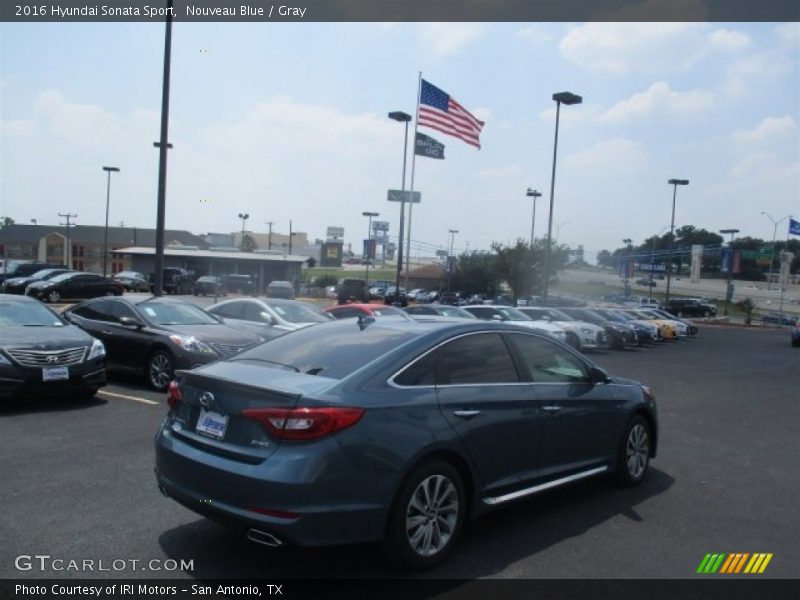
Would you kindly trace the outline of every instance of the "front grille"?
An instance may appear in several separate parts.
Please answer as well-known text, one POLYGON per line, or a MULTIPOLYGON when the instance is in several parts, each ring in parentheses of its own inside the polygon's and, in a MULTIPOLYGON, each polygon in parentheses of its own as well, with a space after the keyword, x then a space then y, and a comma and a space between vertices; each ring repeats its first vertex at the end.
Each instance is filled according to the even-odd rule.
POLYGON ((74 348, 56 351, 47 351, 16 349, 9 349, 8 352, 12 358, 22 365, 36 367, 59 366, 67 366, 81 363, 86 351, 85 347, 74 348))
POLYGON ((250 344, 243 345, 239 344, 227 344, 217 343, 215 344, 211 344, 213 349, 219 353, 223 358, 227 358, 235 355, 253 346, 250 344))

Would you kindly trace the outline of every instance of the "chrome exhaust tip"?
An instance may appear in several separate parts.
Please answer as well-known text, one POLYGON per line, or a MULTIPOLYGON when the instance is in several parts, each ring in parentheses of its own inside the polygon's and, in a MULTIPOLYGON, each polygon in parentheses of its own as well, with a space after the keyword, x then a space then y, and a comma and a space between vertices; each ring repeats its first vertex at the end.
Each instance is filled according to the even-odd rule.
POLYGON ((251 541, 256 543, 270 547, 278 547, 284 545, 282 541, 270 533, 255 529, 249 529, 246 534, 246 538, 251 541))

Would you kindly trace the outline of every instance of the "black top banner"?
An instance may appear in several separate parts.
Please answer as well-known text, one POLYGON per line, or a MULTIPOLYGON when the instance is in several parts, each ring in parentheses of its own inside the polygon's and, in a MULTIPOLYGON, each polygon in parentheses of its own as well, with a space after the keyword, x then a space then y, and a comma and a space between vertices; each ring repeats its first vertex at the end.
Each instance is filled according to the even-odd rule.
POLYGON ((293 0, 283 3, 265 0, 153 0, 3 0, 0 4, 0 22, 160 22, 170 18, 177 22, 474 22, 572 22, 576 21, 623 22, 786 22, 800 20, 800 3, 796 0, 452 0, 293 0))

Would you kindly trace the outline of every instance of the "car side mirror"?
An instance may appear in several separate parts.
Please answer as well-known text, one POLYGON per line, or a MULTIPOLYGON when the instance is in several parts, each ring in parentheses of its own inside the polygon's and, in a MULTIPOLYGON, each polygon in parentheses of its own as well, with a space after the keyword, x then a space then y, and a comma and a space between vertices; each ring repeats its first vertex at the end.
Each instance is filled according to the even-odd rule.
POLYGON ((124 316, 119 318, 119 322, 122 326, 131 328, 140 329, 143 327, 143 323, 132 317, 124 316))
POLYGON ((590 379, 592 383, 597 384, 601 383, 604 384, 610 382, 610 378, 607 372, 601 368, 593 365, 590 369, 590 379))
POLYGON ((499 321, 501 322, 505 320, 503 316, 495 314, 496 315, 492 315, 491 320, 495 321, 499 321))
POLYGON ((262 318, 262 322, 266 324, 271 326, 276 324, 276 319, 271 315, 266 312, 263 311, 259 314, 262 318))

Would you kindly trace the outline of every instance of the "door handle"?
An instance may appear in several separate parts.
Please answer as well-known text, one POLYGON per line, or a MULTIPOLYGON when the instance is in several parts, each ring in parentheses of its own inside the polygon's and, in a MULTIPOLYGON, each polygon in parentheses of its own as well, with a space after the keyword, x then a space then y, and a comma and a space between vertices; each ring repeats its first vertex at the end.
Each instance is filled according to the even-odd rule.
POLYGON ((543 410, 549 413, 555 413, 563 409, 562 408, 561 406, 553 405, 549 405, 547 406, 543 406, 542 409, 543 410))
POLYGON ((470 419, 482 413, 478 410, 458 410, 453 413, 457 417, 470 419))
POLYGON ((113 331, 103 330, 102 333, 106 335, 113 335, 114 333, 113 331))

